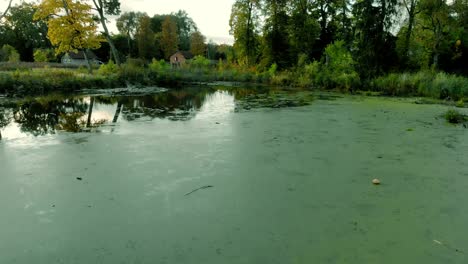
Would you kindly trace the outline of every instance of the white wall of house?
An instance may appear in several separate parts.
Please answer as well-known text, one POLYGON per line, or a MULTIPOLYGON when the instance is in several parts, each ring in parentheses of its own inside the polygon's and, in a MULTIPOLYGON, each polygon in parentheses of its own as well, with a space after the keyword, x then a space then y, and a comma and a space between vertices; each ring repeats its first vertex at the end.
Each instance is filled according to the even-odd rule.
MULTIPOLYGON (((82 59, 72 59, 68 54, 64 54, 66 55, 62 56, 61 63, 64 64, 80 66, 87 66, 87 64, 86 60, 82 59)), ((94 59, 90 60, 91 64, 99 64, 99 61, 94 59)))

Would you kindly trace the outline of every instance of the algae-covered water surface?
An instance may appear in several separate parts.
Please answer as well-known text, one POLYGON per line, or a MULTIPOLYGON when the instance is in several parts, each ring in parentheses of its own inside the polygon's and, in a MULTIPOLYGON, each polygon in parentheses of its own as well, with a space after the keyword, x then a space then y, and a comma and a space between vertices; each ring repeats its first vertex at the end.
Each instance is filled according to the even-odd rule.
POLYGON ((468 130, 462 126, 449 125, 441 116, 449 107, 439 105, 418 105, 407 99, 322 95, 307 93, 258 93, 245 89, 188 89, 176 91, 162 91, 148 95, 123 96, 118 94, 51 96, 11 102, 4 100, 0 109, 0 209, 0 263, 40 264, 127 263, 205 263, 292 263, 468 263, 468 130), (376 177, 382 185, 371 184, 376 177))

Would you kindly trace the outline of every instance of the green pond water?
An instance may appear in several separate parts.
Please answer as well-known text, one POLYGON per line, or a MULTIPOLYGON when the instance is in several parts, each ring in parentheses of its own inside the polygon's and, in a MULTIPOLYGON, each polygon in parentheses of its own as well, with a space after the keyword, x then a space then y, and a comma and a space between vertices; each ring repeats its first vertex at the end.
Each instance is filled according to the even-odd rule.
POLYGON ((438 105, 415 105, 414 100, 351 96, 327 97, 302 93, 299 97, 314 96, 317 100, 307 101, 299 107, 286 107, 292 103, 252 103, 252 92, 209 89, 189 89, 142 96, 80 95, 66 98, 51 96, 6 104, 0 109, 0 209, 0 263, 39 264, 153 264, 188 263, 219 264, 276 263, 280 264, 319 263, 426 263, 468 263, 468 129, 448 124, 440 116, 450 107, 438 105), (371 184, 374 177, 383 181, 379 187, 371 184))

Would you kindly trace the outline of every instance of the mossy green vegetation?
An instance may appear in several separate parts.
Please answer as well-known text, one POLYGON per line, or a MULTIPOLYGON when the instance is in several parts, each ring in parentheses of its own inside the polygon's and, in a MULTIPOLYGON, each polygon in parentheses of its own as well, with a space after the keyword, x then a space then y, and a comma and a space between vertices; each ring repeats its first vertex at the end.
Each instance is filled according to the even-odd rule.
POLYGON ((468 96, 468 78, 441 72, 436 73, 431 71, 423 71, 416 73, 409 73, 391 74, 371 80, 370 87, 374 90, 379 91, 386 95, 397 96, 421 96, 442 99, 459 100, 468 96))
POLYGON ((19 70, 6 72, 0 72, 0 93, 9 95, 10 96, 20 96, 42 94, 54 92, 71 92, 90 87, 117 87, 121 85, 121 80, 115 76, 105 76, 98 74, 88 74, 82 73, 78 70, 58 69, 51 69, 46 68, 42 69, 19 70))
POLYGON ((272 90, 265 93, 260 93, 244 94, 241 99, 237 101, 236 107, 236 111, 244 110, 248 110, 258 108, 283 108, 296 107, 308 105, 315 99, 312 93, 304 91, 302 92, 292 92, 277 90, 272 90))
POLYGON ((463 108, 465 107, 465 103, 463 99, 461 99, 455 103, 455 106, 459 108, 463 108))
MULTIPOLYGON (((28 68, 20 67, 15 70, 0 71, 0 94, 6 94, 10 96, 19 96, 43 94, 54 92, 72 92, 83 89, 101 89, 134 86, 138 87, 157 86, 172 88, 181 87, 188 83, 201 83, 220 82, 247 83, 294 88, 295 89, 334 90, 344 92, 359 92, 363 91, 371 95, 404 96, 418 96, 449 101, 458 107, 464 107, 464 99, 468 97, 468 78, 444 73, 434 73, 430 71, 414 73, 391 74, 368 81, 361 81, 354 67, 354 63, 349 53, 342 47, 342 43, 337 43, 326 49, 327 59, 321 62, 315 61, 309 62, 301 55, 295 68, 279 71, 275 63, 265 70, 257 66, 248 67, 222 61, 215 63, 200 56, 189 62, 178 67, 174 67, 164 60, 153 60, 150 64, 138 59, 130 59, 119 67, 112 62, 102 65, 92 73, 88 73, 85 69, 61 69, 48 67, 38 68, 28 68)), ((423 104, 424 98, 417 101, 423 104)))
POLYGON ((453 110, 448 110, 444 115, 444 116, 448 123, 457 124, 468 122, 468 116, 456 110, 455 110, 451 109, 453 110))

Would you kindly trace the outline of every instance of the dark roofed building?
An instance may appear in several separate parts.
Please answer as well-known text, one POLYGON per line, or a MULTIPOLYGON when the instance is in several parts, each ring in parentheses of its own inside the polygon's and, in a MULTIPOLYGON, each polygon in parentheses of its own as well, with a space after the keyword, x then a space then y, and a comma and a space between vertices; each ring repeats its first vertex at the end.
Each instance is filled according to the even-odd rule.
MULTIPOLYGON (((86 60, 84 55, 85 55, 83 51, 79 51, 77 52, 68 52, 64 55, 62 57, 61 62, 64 64, 77 65, 81 66, 82 64, 83 66, 87 64, 86 60)), ((91 51, 87 51, 86 54, 92 65, 93 64, 100 64, 99 58, 91 51)))

